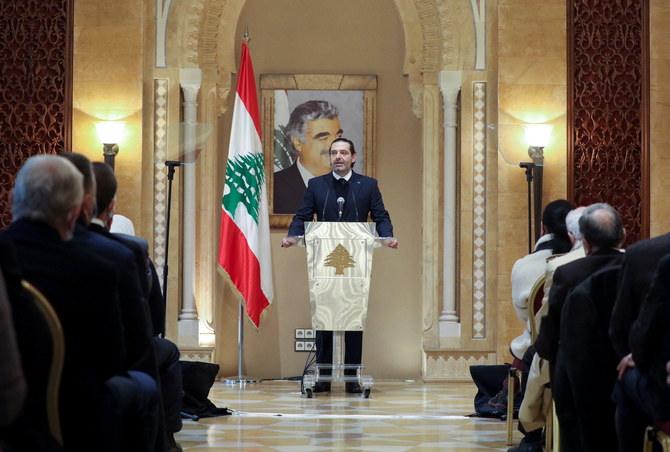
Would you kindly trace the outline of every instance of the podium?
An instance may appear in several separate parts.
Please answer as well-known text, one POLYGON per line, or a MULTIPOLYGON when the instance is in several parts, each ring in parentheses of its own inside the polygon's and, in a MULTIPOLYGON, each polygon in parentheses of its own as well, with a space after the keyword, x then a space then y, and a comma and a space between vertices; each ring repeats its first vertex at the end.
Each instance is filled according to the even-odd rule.
POLYGON ((307 265, 312 322, 314 330, 333 331, 333 343, 332 364, 314 364, 315 373, 304 375, 303 383, 305 393, 309 399, 313 396, 313 388, 317 382, 357 382, 363 389, 363 397, 368 398, 375 380, 369 375, 364 375, 362 364, 344 364, 344 332, 349 331, 363 331, 366 319, 373 249, 382 245, 375 237, 375 223, 367 222, 305 222, 304 243, 307 249, 307 265), (345 370, 356 370, 355 375, 345 375, 345 370), (330 375, 322 374, 322 370, 331 370, 330 375))

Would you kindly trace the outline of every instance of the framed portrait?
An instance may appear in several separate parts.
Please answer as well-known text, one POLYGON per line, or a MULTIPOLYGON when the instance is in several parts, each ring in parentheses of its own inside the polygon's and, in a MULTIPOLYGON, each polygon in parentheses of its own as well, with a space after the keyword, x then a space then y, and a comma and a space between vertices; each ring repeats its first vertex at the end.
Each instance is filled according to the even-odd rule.
POLYGON ((350 139, 354 144, 357 156, 354 166, 355 172, 373 177, 375 145, 375 120, 377 75, 261 75, 260 80, 262 100, 262 128, 265 166, 271 228, 287 228, 293 216, 299 207, 309 178, 322 175, 330 172, 328 149, 333 140, 341 136, 350 139))

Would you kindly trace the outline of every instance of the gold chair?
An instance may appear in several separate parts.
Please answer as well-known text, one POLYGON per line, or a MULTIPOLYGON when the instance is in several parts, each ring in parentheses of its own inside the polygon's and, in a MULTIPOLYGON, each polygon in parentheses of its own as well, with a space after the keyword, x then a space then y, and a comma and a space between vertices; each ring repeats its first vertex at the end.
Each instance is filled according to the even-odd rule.
POLYGON ((643 452, 652 452, 654 442, 659 443, 662 447, 663 452, 670 452, 670 436, 662 431, 654 427, 650 426, 646 428, 644 439, 644 445, 643 452))
POLYGON ((46 402, 47 416, 50 432, 59 444, 63 444, 60 424, 59 407, 59 392, 65 353, 64 337, 61 324, 58 316, 51 305, 41 292, 25 280, 21 282, 25 290, 29 293, 35 304, 44 317, 50 333, 52 341, 52 347, 51 360, 46 391, 46 402))
MULTIPOLYGON (((534 283, 527 301, 527 310, 529 319, 531 338, 531 343, 534 343, 537 337, 537 328, 535 322, 535 316, 541 305, 544 294, 544 286, 546 278, 545 273, 534 283)), ((508 394, 507 417, 506 421, 507 425, 507 446, 513 445, 514 409, 515 380, 522 378, 520 369, 510 368, 508 376, 508 394), (510 404, 510 398, 512 402, 510 404)))
POLYGON ((507 426, 507 445, 509 446, 513 445, 513 437, 514 415, 514 404, 516 380, 521 378, 521 370, 511 367, 508 372, 508 389, 507 412, 507 416, 506 420, 507 426))
POLYGON ((543 274, 536 282, 531 290, 527 307, 530 325, 531 339, 532 343, 534 343, 538 334, 538 328, 535 322, 535 317, 541 306, 544 295, 544 287, 546 279, 546 274, 543 274))

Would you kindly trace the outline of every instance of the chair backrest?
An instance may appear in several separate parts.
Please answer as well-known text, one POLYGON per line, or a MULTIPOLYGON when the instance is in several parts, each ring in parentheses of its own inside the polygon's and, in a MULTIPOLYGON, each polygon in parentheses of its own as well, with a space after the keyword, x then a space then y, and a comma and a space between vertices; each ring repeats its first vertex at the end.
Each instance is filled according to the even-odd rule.
POLYGON ((52 344, 51 363, 47 382, 46 395, 46 404, 48 424, 51 435, 62 445, 62 437, 60 425, 59 406, 59 394, 61 378, 65 354, 65 347, 63 331, 59 318, 51 305, 40 291, 25 280, 21 282, 27 293, 29 293, 45 320, 52 338, 52 344))
POLYGON ((543 274, 536 282, 531 290, 528 300, 528 316, 530 325, 531 339, 532 343, 534 343, 538 334, 538 329, 535 321, 535 317, 541 306, 544 295, 544 287, 546 278, 546 274, 543 274))

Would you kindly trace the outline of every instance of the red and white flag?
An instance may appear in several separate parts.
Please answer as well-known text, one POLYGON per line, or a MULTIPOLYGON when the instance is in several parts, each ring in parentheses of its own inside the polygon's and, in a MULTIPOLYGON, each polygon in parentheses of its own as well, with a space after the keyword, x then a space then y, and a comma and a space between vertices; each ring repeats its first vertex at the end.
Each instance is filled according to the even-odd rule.
POLYGON ((220 267, 228 276, 241 295, 249 318, 258 328, 262 312, 272 303, 273 293, 271 268, 270 235, 266 184, 261 139, 260 119, 254 74, 248 47, 243 42, 241 59, 235 99, 224 188, 222 199, 222 212, 218 261, 220 267))

